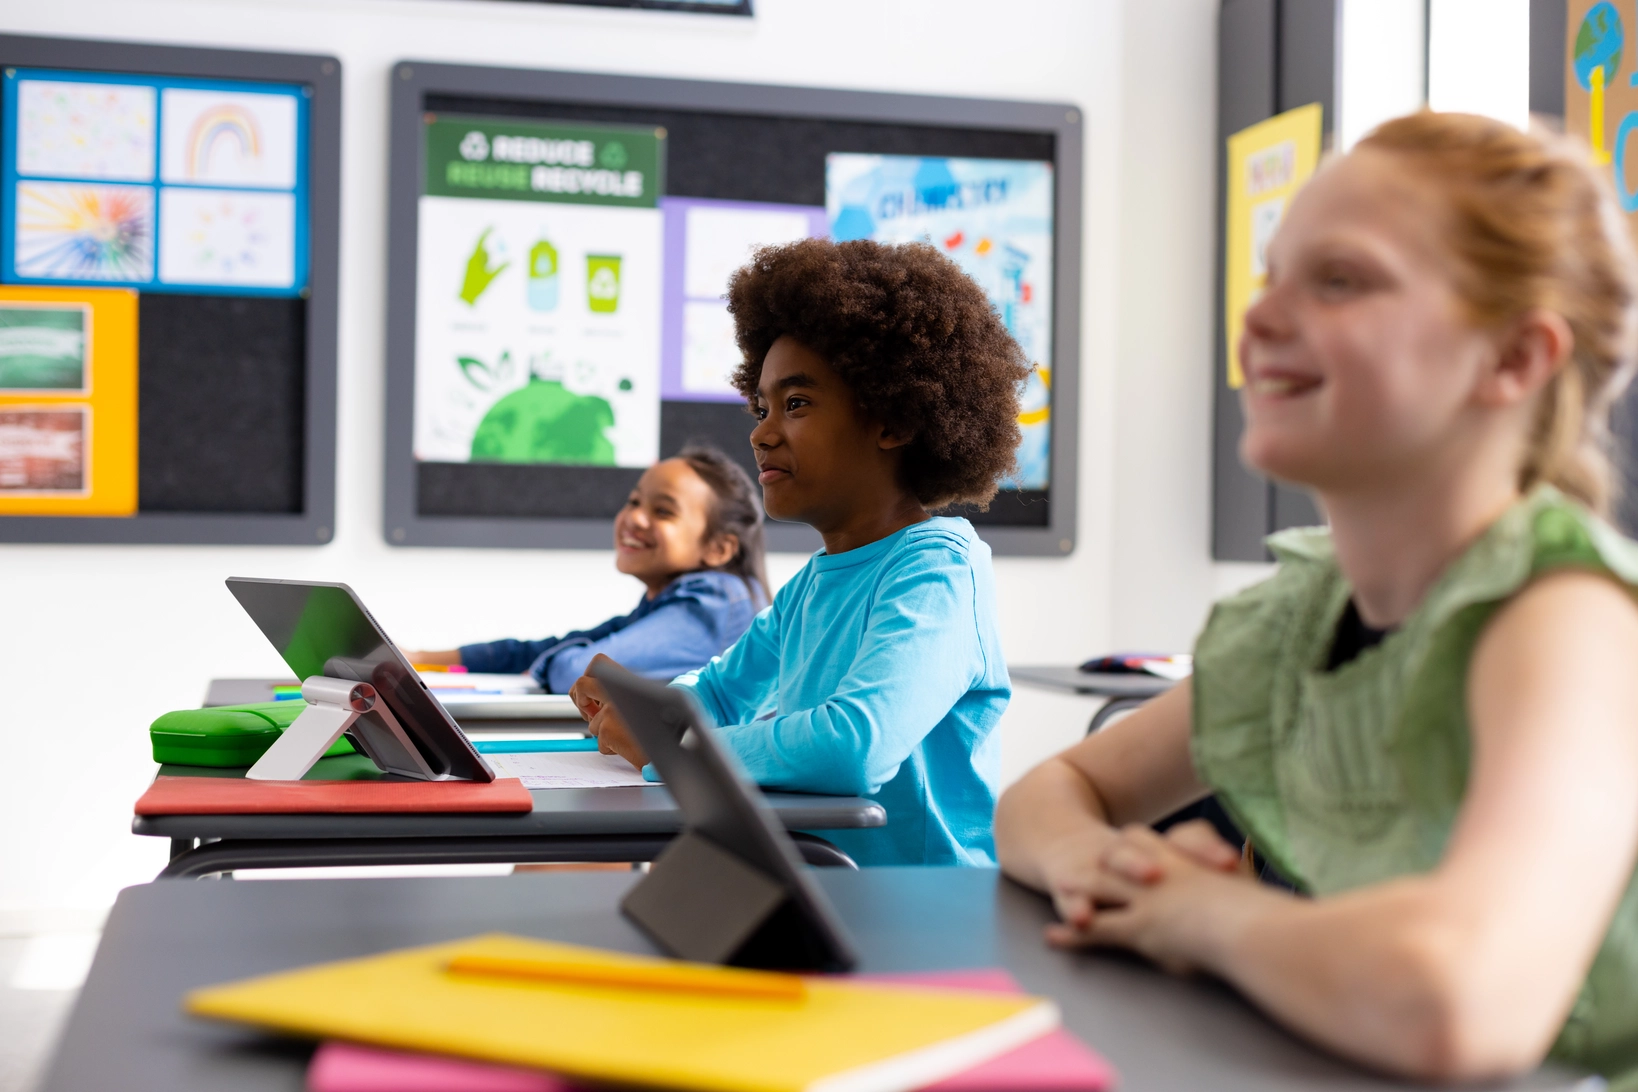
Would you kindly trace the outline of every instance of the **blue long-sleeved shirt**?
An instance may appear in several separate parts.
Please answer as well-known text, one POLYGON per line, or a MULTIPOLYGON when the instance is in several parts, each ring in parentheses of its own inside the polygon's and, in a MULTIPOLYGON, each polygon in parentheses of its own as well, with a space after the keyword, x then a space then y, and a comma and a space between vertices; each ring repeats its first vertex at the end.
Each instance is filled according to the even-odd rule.
POLYGON ((734 574, 704 570, 678 577, 651 600, 645 596, 630 614, 610 619, 594 628, 536 641, 510 639, 460 646, 462 664, 474 672, 519 673, 527 671, 549 693, 566 693, 595 655, 603 652, 637 674, 666 681, 699 668, 745 633, 757 609, 746 583, 734 574))
POLYGON ((990 552, 965 519, 933 517, 866 546, 836 555, 816 553, 727 652, 673 685, 690 687, 753 779, 764 787, 871 797, 888 813, 886 829, 822 832, 862 864, 993 864, 992 818, 999 775, 999 742, 995 729, 1012 693, 999 642, 990 552))

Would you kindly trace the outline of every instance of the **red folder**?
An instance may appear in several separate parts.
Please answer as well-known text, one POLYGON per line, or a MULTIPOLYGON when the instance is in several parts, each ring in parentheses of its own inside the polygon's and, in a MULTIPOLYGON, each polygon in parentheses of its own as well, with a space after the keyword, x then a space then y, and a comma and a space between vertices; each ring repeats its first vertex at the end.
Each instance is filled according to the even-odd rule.
POLYGON ((504 778, 488 783, 465 781, 273 781, 236 778, 159 776, 136 803, 135 814, 142 816, 222 814, 345 813, 435 813, 442 812, 525 813, 532 810, 533 798, 518 778, 504 778))
MULTIPOLYGON (((587 1088, 547 1073, 433 1055, 408 1053, 329 1041, 316 1052, 307 1074, 306 1092, 592 1092, 587 1088)), ((1112 1067, 1070 1033, 1060 1029, 961 1074, 928 1087, 922 1092, 1104 1092, 1117 1082, 1112 1067)), ((1022 992, 1009 973, 1000 969, 893 975, 861 976, 868 979, 947 988, 1011 993, 1022 992)))

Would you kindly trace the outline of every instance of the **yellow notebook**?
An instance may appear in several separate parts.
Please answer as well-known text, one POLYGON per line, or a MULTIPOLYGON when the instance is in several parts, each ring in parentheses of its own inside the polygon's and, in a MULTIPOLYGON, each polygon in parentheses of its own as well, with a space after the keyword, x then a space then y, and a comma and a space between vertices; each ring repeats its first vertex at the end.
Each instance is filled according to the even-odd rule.
POLYGON ((574 1078, 665 1088, 741 1092, 891 1092, 933 1084, 1047 1033, 1058 1026, 1058 1008, 1042 998, 810 978, 801 998, 793 1000, 467 976, 445 970, 455 956, 515 959, 597 961, 619 968, 653 966, 667 961, 496 934, 291 971, 193 991, 184 1002, 189 1013, 294 1033, 541 1068, 574 1078))

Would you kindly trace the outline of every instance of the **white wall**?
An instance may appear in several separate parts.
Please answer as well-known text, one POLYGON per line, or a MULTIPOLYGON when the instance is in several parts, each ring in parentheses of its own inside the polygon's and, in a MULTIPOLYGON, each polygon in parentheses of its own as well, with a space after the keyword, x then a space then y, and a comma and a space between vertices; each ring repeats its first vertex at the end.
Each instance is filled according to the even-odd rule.
MULTIPOLYGON (((221 585, 229 574, 343 579, 359 590, 398 641, 412 647, 549 631, 595 622, 637 599, 602 552, 412 550, 388 548, 379 536, 385 160, 389 64, 401 58, 1075 102, 1084 109, 1086 135, 1080 541, 1072 558, 997 562, 1004 642, 1011 662, 1064 662, 1115 646, 1185 648, 1213 592, 1246 574, 1208 561, 1215 0, 759 0, 754 21, 464 0, 13 0, 0 16, 4 31, 334 53, 345 70, 338 534, 326 548, 0 546, 0 744, 11 772, 0 784, 0 926, 56 921, 72 908, 105 906, 118 886, 147 879, 163 864, 165 845, 127 834, 131 804, 152 774, 145 724, 160 711, 197 704, 210 676, 282 674, 282 664, 221 585)), ((1007 778, 1081 734, 1093 703, 1020 689, 1003 727, 1007 778)), ((802 559, 772 558, 774 580, 787 579, 802 559)))

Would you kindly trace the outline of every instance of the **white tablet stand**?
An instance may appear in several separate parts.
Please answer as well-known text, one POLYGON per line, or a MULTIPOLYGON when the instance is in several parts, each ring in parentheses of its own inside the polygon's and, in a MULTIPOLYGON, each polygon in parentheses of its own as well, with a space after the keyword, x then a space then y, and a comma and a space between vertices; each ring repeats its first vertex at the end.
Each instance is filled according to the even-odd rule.
MULTIPOLYGON (((307 706, 247 773, 246 778, 264 780, 300 780, 339 738, 363 718, 377 734, 383 731, 392 737, 400 750, 421 768, 420 775, 430 780, 436 777, 386 703, 380 700, 376 688, 368 683, 313 675, 303 682, 300 693, 307 706)), ((374 747, 366 743, 362 748, 374 759, 374 747)), ((364 732, 355 732, 355 738, 363 737, 364 732)))

